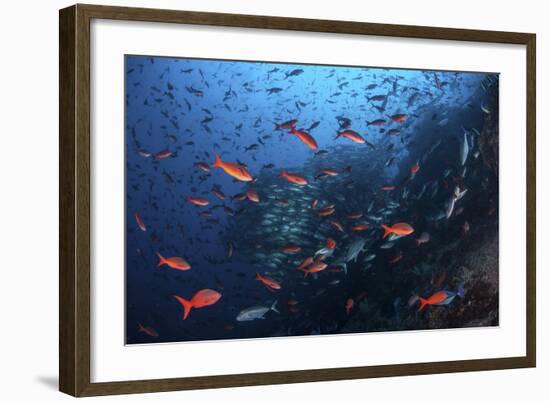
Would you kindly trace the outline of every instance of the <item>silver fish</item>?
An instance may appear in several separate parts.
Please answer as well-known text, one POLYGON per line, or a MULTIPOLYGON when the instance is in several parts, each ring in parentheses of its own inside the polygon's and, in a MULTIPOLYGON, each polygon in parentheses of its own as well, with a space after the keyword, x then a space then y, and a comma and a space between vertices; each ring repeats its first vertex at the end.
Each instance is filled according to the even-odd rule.
POLYGON ((280 312, 276 309, 276 305, 279 300, 275 300, 271 306, 272 307, 258 306, 253 306, 245 309, 239 312, 238 316, 236 318, 237 321, 250 321, 258 319, 265 319, 265 315, 271 310, 277 313, 280 312))

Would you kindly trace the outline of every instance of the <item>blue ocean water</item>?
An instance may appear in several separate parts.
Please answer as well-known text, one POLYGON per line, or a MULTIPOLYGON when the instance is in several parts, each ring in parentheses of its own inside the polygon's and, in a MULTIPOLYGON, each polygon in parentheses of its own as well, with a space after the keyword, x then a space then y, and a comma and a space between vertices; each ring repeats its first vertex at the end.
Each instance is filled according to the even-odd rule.
MULTIPOLYGON (((128 55, 126 61, 126 340, 127 344, 407 329, 424 327, 422 322, 411 318, 418 310, 404 307, 412 290, 422 293, 422 271, 414 277, 386 276, 389 263, 409 263, 410 272, 432 256, 418 252, 412 236, 395 240, 392 252, 401 246, 401 254, 414 256, 394 262, 391 256, 381 263, 381 225, 404 220, 415 227, 414 238, 419 237, 421 226, 434 237, 450 240, 448 222, 456 217, 444 217, 455 187, 468 190, 464 205, 494 196, 487 203, 498 202, 498 183, 489 182, 476 139, 486 122, 492 97, 498 93, 498 74, 311 65, 159 57, 128 55), (326 269, 305 278, 295 266, 322 247, 329 236, 337 242, 335 254, 326 258, 326 269), (371 253, 377 256, 360 276, 352 260, 346 273, 335 262, 356 240, 366 239, 361 255, 363 270, 371 253), (213 304, 191 310, 186 320, 182 319, 184 310, 174 295, 190 300, 199 290, 212 289, 222 296, 213 304), (391 326, 345 327, 349 319, 367 309, 366 303, 393 322, 391 326), (217 154, 225 162, 238 163, 255 179, 251 182, 240 181, 213 165, 217 154), (276 300, 276 307, 254 321, 237 321, 240 312, 251 307, 270 307, 276 300), (314 197, 322 208, 336 204, 337 212, 326 218, 302 209, 314 197), (271 226, 283 223, 290 243, 302 247, 296 255, 280 251, 284 235, 271 226), (294 119, 293 127, 312 136, 317 146, 314 150, 289 129, 276 127, 294 119), (183 258, 191 268, 185 270, 159 265, 159 256, 183 258), (302 187, 279 177, 283 169, 307 178, 308 185, 302 187), (257 273, 275 280, 281 288, 272 290, 255 278, 257 273), (357 222, 369 226, 363 231, 354 231, 354 222, 346 220, 352 212, 362 213, 357 222), (352 129, 364 142, 359 143, 337 133, 352 129), (337 218, 345 227, 332 233, 327 222, 337 218), (200 207, 187 201, 189 196, 208 200, 208 204, 200 207), (260 195, 257 203, 245 195, 251 187, 260 195), (377 290, 369 289, 375 277, 381 277, 377 290), (334 176, 320 172, 318 165, 330 170, 334 176), (468 150, 463 163, 464 141, 468 150), (467 200, 476 192, 481 198, 467 200), (414 164, 421 169, 413 174, 414 164), (394 190, 379 190, 388 185, 394 190), (353 306, 345 308, 351 298, 353 306)), ((488 219, 471 211, 467 224, 488 219)), ((450 273, 446 281, 456 287, 450 273)))

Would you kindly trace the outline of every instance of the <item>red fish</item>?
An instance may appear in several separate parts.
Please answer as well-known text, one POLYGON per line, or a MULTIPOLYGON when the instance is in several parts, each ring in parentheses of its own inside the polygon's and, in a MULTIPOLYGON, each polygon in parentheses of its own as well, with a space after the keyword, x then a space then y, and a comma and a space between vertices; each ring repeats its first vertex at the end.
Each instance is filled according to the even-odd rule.
POLYGON ((354 306, 354 300, 352 298, 348 298, 345 305, 346 313, 346 314, 350 315, 349 314, 354 306))
POLYGON ((415 175, 420 169, 420 167, 418 163, 415 164, 410 167, 410 171, 412 175, 415 175))
POLYGON ((364 223, 360 223, 360 224, 355 225, 350 229, 353 231, 354 231, 358 232, 363 231, 368 229, 368 224, 364 223))
POLYGON ((138 212, 135 212, 134 215, 136 222, 138 226, 141 230, 145 232, 146 231, 146 227, 143 220, 138 212))
POLYGON ((363 215, 363 213, 361 212, 355 212, 357 213, 348 214, 347 217, 349 219, 360 219, 363 215))
POLYGON ((182 258, 180 257, 174 257, 164 258, 161 254, 157 252, 157 256, 159 257, 159 261, 157 265, 157 267, 159 267, 166 264, 167 265, 171 268, 182 271, 190 270, 191 268, 190 264, 182 258))
POLYGON ((382 238, 386 238, 388 235, 392 234, 404 236, 407 235, 412 234, 414 231, 413 227, 406 223, 396 223, 390 227, 385 225, 381 225, 381 226, 384 230, 384 234, 382 238))
POLYGON ((187 202, 197 206, 206 206, 210 203, 209 202, 207 199, 198 197, 187 197, 186 200, 187 202))
POLYGON ((172 152, 168 150, 163 150, 165 151, 158 152, 154 157, 155 160, 158 160, 170 157, 172 156, 172 152))
POLYGON ((200 169, 206 172, 210 172, 210 168, 206 163, 202 162, 198 162, 194 164, 196 165, 195 166, 200 169))
POLYGON ((337 176, 338 174, 338 172, 336 170, 328 168, 320 170, 320 174, 321 174, 329 176, 337 176))
POLYGON ((332 207, 324 207, 319 210, 318 215, 322 217, 328 216, 334 213, 335 211, 336 210, 332 207))
POLYGON ((404 256, 400 253, 398 253, 392 258, 387 262, 390 264, 394 264, 400 261, 403 257, 404 256))
POLYGON ((314 261, 313 257, 309 257, 305 259, 297 268, 299 270, 303 269, 303 268, 308 266, 312 264, 314 261))
POLYGON ((138 322, 138 332, 142 332, 152 337, 158 337, 159 335, 157 331, 154 328, 150 327, 143 326, 142 324, 138 322))
POLYGON ((201 308, 212 305, 219 301, 222 296, 219 292, 211 289, 203 289, 194 294, 191 300, 187 300, 179 296, 175 295, 174 297, 180 302, 184 309, 183 321, 187 318, 192 308, 201 308))
POLYGON ((344 232, 344 228, 343 228, 342 224, 338 223, 340 222, 334 221, 329 221, 329 224, 333 225, 335 228, 342 232, 344 232))
POLYGON ((337 135, 335 138, 336 140, 340 137, 344 137, 349 139, 356 143, 363 144, 365 143, 365 139, 359 134, 356 132, 352 130, 346 130, 344 131, 336 131, 337 135))
POLYGON ((310 148, 314 150, 318 148, 317 142, 315 140, 308 132, 296 130, 293 126, 288 133, 291 134, 295 135, 310 148))
POLYGON ((318 204, 318 200, 316 199, 315 198, 312 202, 310 207, 312 208, 310 209, 314 209, 316 208, 318 204))
POLYGON ((304 272, 304 278, 305 278, 311 273, 316 273, 326 269, 328 265, 321 261, 318 261, 307 267, 305 267, 301 269, 300 270, 304 272))
POLYGON ((395 114, 389 117, 395 122, 401 123, 406 121, 408 117, 406 114, 395 114))
POLYGON ((289 173, 284 170, 282 170, 279 176, 284 178, 288 181, 298 185, 307 185, 307 180, 303 177, 299 175, 291 173, 289 173))
POLYGON ((439 304, 444 301, 449 297, 448 292, 443 290, 437 292, 432 295, 427 299, 425 299, 421 297, 419 297, 420 305, 418 311, 419 311, 423 310, 426 305, 435 305, 439 304))
POLYGON ((282 252, 291 254, 300 252, 302 249, 302 248, 294 244, 285 244, 281 249, 282 252))
POLYGON ((229 175, 240 181, 248 182, 253 181, 252 177, 245 167, 240 165, 236 163, 228 162, 223 162, 219 156, 220 155, 215 155, 215 161, 212 165, 212 167, 217 167, 221 168, 229 175))
POLYGON ((325 248, 330 250, 331 249, 335 249, 336 245, 336 241, 335 240, 331 238, 327 238, 327 242, 325 248))
POLYGON ((263 284, 270 289, 277 290, 281 289, 281 286, 279 282, 269 277, 256 273, 256 275, 255 279, 259 281, 263 284))
POLYGON ((390 191, 395 189, 395 186, 390 185, 386 185, 381 187, 381 190, 386 191, 390 191))
POLYGON ((246 193, 246 197, 251 201, 256 203, 260 202, 259 196, 256 190, 254 189, 248 189, 246 193))

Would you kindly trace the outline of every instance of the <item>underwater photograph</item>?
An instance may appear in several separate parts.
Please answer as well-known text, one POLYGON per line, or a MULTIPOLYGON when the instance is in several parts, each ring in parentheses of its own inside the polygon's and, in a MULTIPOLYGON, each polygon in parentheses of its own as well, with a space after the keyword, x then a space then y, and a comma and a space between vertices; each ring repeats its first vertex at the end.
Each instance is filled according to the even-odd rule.
POLYGON ((499 325, 499 80, 498 72, 469 72, 353 66, 125 55, 125 341, 127 345, 172 342, 486 327, 499 325))

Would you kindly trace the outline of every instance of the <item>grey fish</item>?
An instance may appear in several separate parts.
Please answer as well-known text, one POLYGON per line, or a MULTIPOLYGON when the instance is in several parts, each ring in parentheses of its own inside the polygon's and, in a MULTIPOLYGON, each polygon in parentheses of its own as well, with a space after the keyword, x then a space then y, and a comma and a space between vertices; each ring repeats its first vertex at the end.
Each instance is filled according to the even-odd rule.
POLYGON ((236 318, 237 321, 250 321, 258 319, 265 319, 265 315, 271 310, 277 313, 280 312, 276 309, 276 305, 279 300, 275 300, 271 306, 272 307, 258 306, 253 306, 245 309, 239 312, 238 316, 236 318))

